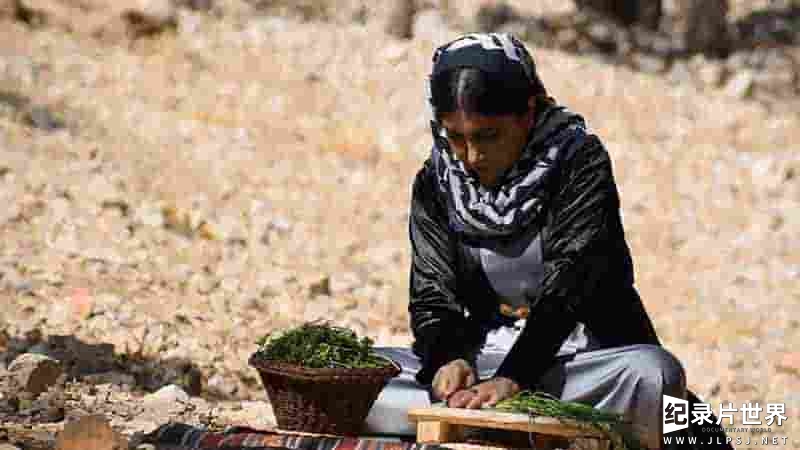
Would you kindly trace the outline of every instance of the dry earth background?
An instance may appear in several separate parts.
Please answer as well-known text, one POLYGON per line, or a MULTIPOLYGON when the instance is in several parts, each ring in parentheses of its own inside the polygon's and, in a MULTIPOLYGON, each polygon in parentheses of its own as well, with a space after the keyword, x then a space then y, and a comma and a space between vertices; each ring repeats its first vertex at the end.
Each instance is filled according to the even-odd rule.
MULTIPOLYGON (((207 12, 178 6, 173 30, 134 40, 105 38, 0 20, 0 373, 21 352, 44 353, 61 358, 66 375, 40 398, 0 390, 0 443, 29 435, 19 446, 48 445, 64 421, 93 412, 106 414, 123 434, 150 430, 170 419, 194 423, 269 425, 273 420, 255 372, 246 363, 260 334, 310 319, 327 318, 391 346, 410 343, 406 308, 409 259, 407 224, 410 183, 428 150, 423 85, 433 45, 459 32, 458 21, 475 13, 478 0, 450 0, 448 10, 456 13, 449 29, 422 23, 414 40, 395 40, 382 32, 379 6, 363 24, 345 19, 358 2, 332 1, 330 20, 301 20, 292 8, 258 10, 253 3, 221 0, 207 12), (178 394, 155 390, 172 383, 191 395, 178 394)), ((717 410, 720 402, 786 403, 787 422, 762 436, 788 436, 787 448, 800 448, 800 181, 800 116, 710 89, 678 83, 578 55, 533 48, 544 80, 554 97, 584 115, 612 153, 640 292, 664 343, 684 363, 690 387, 717 410)), ((531 12, 568 11, 567 1, 516 1, 514 6, 531 12)), ((766 2, 733 2, 733 15, 766 2)))

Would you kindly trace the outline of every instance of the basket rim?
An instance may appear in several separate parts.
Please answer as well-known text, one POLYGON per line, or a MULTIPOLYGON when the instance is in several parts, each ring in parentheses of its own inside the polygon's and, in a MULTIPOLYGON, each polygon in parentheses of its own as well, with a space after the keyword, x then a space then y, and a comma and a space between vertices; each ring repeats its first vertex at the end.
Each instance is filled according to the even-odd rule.
POLYGON ((372 378, 379 377, 390 378, 399 375, 402 370, 400 365, 393 359, 384 355, 376 354, 376 356, 389 362, 388 366, 373 368, 314 368, 286 362, 274 360, 269 360, 258 357, 258 353, 253 353, 249 359, 249 364, 258 370, 274 374, 286 375, 308 379, 335 378, 372 378))

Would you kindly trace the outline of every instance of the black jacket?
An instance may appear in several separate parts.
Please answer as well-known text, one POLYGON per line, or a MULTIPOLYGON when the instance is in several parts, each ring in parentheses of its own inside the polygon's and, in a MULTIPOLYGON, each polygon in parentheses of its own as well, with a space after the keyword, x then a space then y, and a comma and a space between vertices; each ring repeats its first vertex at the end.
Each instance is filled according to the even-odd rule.
MULTIPOLYGON (((528 299, 531 309, 526 325, 496 374, 516 381, 520 386, 529 387, 553 364, 556 352, 579 320, 606 347, 643 343, 659 345, 654 328, 635 288, 631 255, 625 239, 619 211, 619 199, 609 155, 597 137, 591 135, 582 147, 560 166, 557 182, 549 186, 551 200, 540 220, 545 277, 536 297, 528 299)), ((499 314, 498 296, 491 287, 479 262, 467 256, 459 243, 459 236, 449 231, 445 205, 429 158, 414 179, 409 228, 412 253, 409 312, 414 339, 413 349, 422 361, 422 369, 417 376, 419 383, 428 384, 440 366, 459 357, 474 362, 489 330, 512 320, 499 314)))

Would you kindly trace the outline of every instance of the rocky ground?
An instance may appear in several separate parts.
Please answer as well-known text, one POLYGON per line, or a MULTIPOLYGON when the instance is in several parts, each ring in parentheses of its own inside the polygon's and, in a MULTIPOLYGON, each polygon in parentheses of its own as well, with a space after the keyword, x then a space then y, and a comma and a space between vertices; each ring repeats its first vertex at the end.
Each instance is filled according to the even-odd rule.
MULTIPOLYGON (((183 2, 165 9, 152 0, 136 14, 107 8, 80 25, 43 10, 22 22, 17 12, 0 20, 0 230, 0 439, 24 448, 51 448, 64 422, 86 414, 105 414, 126 437, 172 420, 213 425, 274 423, 256 372, 246 364, 259 335, 309 319, 324 318, 346 325, 386 346, 410 343, 406 311, 409 258, 406 226, 410 182, 427 153, 429 138, 424 110, 424 81, 434 44, 456 35, 463 23, 431 10, 417 16, 414 39, 403 40, 384 35, 379 11, 329 7, 327 21, 318 20, 314 2, 298 2, 278 11, 250 3, 226 0, 215 3, 183 2), (26 360, 28 352, 53 358, 26 360)), ((544 81, 555 97, 584 115, 609 148, 622 198, 625 225, 636 263, 638 287, 665 345, 684 362, 690 387, 717 410, 720 402, 785 403, 788 421, 761 436, 789 436, 789 446, 799 447, 800 337, 800 117, 789 106, 793 98, 757 98, 758 83, 744 91, 683 80, 586 54, 536 46, 535 53, 544 81)), ((520 2, 519 11, 563 13, 563 2, 520 2)), ((448 9, 467 16, 479 3, 449 1, 448 9)), ((746 15, 741 2, 734 2, 736 14, 746 15)))

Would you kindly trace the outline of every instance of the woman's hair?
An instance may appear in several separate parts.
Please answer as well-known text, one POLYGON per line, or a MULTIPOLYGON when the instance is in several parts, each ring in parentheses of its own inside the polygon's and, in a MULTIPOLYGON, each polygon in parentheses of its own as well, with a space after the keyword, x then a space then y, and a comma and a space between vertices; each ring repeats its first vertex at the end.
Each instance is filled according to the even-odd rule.
POLYGON ((537 109, 543 101, 553 102, 548 96, 544 87, 538 79, 532 83, 526 80, 518 83, 509 83, 508 79, 502 79, 480 69, 469 67, 461 67, 439 73, 431 81, 431 101, 437 116, 436 121, 441 120, 441 114, 452 112, 461 109, 467 112, 491 116, 514 114, 520 115, 528 111, 528 101, 530 97, 536 97, 537 103, 537 109))

